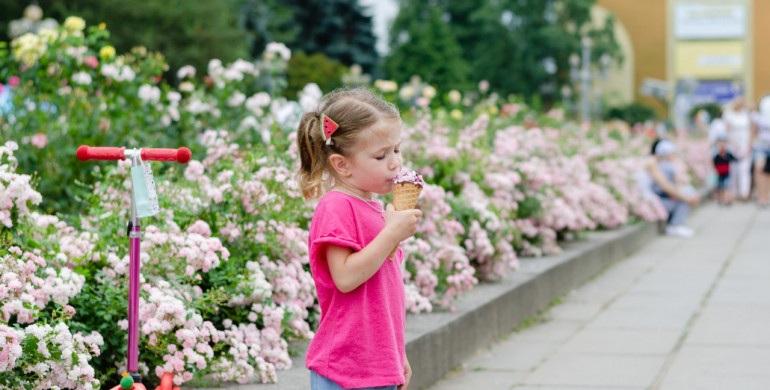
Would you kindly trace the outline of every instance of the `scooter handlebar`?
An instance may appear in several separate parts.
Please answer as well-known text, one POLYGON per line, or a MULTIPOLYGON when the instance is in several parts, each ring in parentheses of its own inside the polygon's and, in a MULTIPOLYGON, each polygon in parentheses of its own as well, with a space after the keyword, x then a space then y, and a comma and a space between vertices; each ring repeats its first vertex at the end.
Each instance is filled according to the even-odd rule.
MULTIPOLYGON (((187 147, 182 147, 177 149, 157 148, 142 148, 140 152, 141 159, 145 161, 175 161, 182 164, 189 162, 191 158, 191 152, 187 147)), ((82 161, 97 160, 121 160, 125 159, 125 147, 90 147, 86 145, 82 145, 77 150, 76 154, 78 159, 82 161)))
POLYGON ((77 150, 76 154, 78 159, 82 161, 97 160, 124 160, 124 155, 125 147, 90 147, 86 145, 81 145, 77 150))
POLYGON ((177 149, 159 148, 141 148, 141 159, 145 161, 175 161, 182 164, 185 164, 191 160, 191 152, 187 147, 182 147, 177 149))

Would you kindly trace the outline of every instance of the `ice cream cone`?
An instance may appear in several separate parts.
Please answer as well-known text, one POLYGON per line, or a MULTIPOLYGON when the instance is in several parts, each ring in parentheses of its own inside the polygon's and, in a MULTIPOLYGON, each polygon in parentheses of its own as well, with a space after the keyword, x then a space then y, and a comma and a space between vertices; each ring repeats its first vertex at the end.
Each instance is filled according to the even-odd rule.
MULTIPOLYGON (((401 183, 395 184, 393 188, 393 204, 396 211, 406 210, 415 208, 420 194, 424 186, 412 183, 405 182, 401 183)), ((388 257, 392 260, 398 248, 398 244, 391 252, 388 257)))

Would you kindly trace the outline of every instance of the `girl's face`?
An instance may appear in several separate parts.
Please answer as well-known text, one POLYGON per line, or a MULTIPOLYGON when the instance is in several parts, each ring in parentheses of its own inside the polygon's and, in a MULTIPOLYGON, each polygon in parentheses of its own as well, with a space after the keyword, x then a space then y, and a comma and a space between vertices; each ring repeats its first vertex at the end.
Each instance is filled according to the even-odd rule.
POLYGON ((353 191, 359 196, 370 197, 371 193, 384 194, 389 193, 393 187, 392 180, 401 169, 403 163, 400 150, 401 138, 401 120, 381 120, 374 125, 361 133, 350 156, 346 157, 349 175, 343 177, 340 184, 344 185, 348 190, 353 191))

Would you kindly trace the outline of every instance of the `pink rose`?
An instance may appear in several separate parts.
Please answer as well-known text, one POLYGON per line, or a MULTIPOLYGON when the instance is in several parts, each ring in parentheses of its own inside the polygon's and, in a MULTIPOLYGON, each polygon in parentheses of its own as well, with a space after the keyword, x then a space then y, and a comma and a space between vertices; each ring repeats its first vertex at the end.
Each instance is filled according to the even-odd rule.
POLYGON ((89 56, 84 59, 84 64, 90 68, 92 69, 96 69, 97 68, 99 63, 98 59, 94 56, 89 56))
POLYGON ((13 87, 19 86, 20 80, 18 76, 11 76, 8 81, 8 84, 13 87))
POLYGON ((75 315, 76 311, 71 305, 66 305, 63 310, 64 314, 68 316, 69 317, 71 317, 75 315))
POLYGON ((30 138, 30 143, 35 146, 41 149, 45 147, 47 143, 47 137, 45 134, 41 133, 37 133, 30 138))

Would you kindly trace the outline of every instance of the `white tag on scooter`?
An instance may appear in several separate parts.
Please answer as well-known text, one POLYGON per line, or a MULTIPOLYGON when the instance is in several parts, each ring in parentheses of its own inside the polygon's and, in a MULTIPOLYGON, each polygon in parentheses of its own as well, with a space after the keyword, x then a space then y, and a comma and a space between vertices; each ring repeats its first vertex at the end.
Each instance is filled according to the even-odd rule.
POLYGON ((137 215, 139 218, 153 216, 158 212, 157 199, 157 195, 155 194, 154 181, 148 184, 147 177, 147 172, 150 168, 143 163, 139 165, 131 167, 132 183, 132 189, 137 215), (152 200, 149 188, 151 185, 152 191, 155 200, 154 205, 152 200))
POLYGON ((147 186, 151 209, 152 209, 153 216, 159 213, 159 205, 157 193, 153 175, 150 164, 148 162, 144 162, 144 166, 145 180, 147 186))

